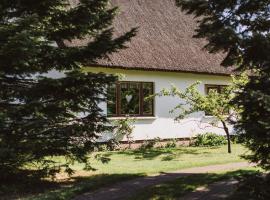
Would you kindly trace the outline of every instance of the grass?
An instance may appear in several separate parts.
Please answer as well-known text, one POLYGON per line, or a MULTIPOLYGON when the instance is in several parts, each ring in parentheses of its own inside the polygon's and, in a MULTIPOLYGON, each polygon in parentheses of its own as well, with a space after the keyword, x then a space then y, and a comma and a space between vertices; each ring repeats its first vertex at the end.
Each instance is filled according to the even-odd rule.
MULTIPOLYGON (((101 152, 93 154, 90 159, 92 166, 98 170, 94 171, 84 171, 82 164, 75 163, 73 167, 77 172, 71 179, 64 179, 55 181, 45 180, 35 183, 26 181, 7 184, 1 184, 0 189, 0 199, 11 199, 17 197, 21 197, 21 199, 34 200, 59 200, 70 199, 79 194, 121 181, 131 179, 137 177, 164 172, 175 171, 180 169, 201 166, 238 162, 244 161, 238 156, 246 152, 246 150, 242 145, 232 145, 233 154, 227 154, 227 146, 213 147, 188 147, 166 148, 143 150, 129 150, 123 151, 101 152), (110 162, 104 164, 93 157, 98 157, 110 162)), ((61 158, 56 159, 61 162, 61 158)))
POLYGON ((174 200, 178 199, 186 194, 195 190, 199 187, 205 187, 210 184, 219 181, 227 179, 234 178, 238 179, 244 176, 256 174, 258 173, 255 169, 249 168, 251 169, 233 171, 227 172, 216 173, 200 174, 195 174, 191 175, 181 178, 176 179, 176 180, 157 185, 147 188, 130 199, 128 200, 174 200))
MULTIPOLYGON (((99 156, 101 156, 111 160, 107 164, 103 164, 100 162, 94 159, 91 160, 92 166, 98 170, 93 173, 117 174, 125 172, 131 174, 143 173, 148 174, 156 174, 162 172, 175 171, 180 169, 201 166, 238 162, 242 162, 245 161, 238 156, 246 152, 246 149, 240 145, 236 144, 232 146, 232 153, 228 154, 226 145, 218 147, 186 147, 170 148, 166 148, 143 150, 132 150, 113 152, 109 152, 99 153, 99 156)), ((81 170, 83 165, 76 165, 76 170, 81 170)))

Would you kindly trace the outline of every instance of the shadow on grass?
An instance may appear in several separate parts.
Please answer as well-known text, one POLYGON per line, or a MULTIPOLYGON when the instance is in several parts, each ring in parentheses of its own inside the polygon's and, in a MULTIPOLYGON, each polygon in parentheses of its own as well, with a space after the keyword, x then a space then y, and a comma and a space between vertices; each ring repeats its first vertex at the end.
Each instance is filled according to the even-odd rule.
POLYGON ((7 181, 0 183, 0 200, 22 199, 21 198, 29 200, 65 200, 70 199, 80 194, 98 189, 98 188, 119 182, 145 176, 145 174, 102 174, 100 175, 96 175, 81 177, 80 176, 67 179, 59 181, 46 180, 28 179, 29 180, 18 179, 17 181, 13 180, 8 182, 7 181))
MULTIPOLYGON (((145 149, 131 150, 115 152, 116 154, 120 154, 130 156, 135 156, 135 159, 140 160, 150 160, 154 159, 159 156, 163 155, 166 157, 162 158, 162 161, 167 161, 172 160, 177 157, 181 156, 181 154, 191 154, 196 155, 201 154, 198 150, 194 149, 182 148, 152 148, 150 149, 145 149)), ((111 154, 107 155, 110 156, 111 154)))
MULTIPOLYGON (((30 178, 23 176, 18 175, 17 179, 13 178, 11 179, 13 180, 1 180, 0 183, 0 199, 3 200, 15 199, 26 195, 40 193, 44 192, 48 190, 59 188, 59 184, 57 182, 53 182, 48 180, 39 180, 34 178, 30 178)), ((64 181, 62 184, 65 185, 64 181)))
POLYGON ((251 176, 247 176, 242 179, 239 184, 237 190, 226 200, 245 200, 249 199, 264 200, 269 200, 270 198, 270 173, 267 174, 266 172, 263 174, 256 174, 251 176))
MULTIPOLYGON (((260 173, 253 170, 239 170, 225 173, 217 173, 189 174, 174 174, 176 176, 183 176, 172 181, 164 182, 164 183, 152 186, 145 189, 131 198, 129 200, 147 200, 151 199, 162 200, 168 199, 172 200, 174 199, 178 199, 188 193, 193 191, 197 188, 203 186, 207 186, 207 185, 215 182, 233 178, 238 179, 242 179, 240 178, 260 173)), ((167 176, 167 173, 164 173, 164 176, 167 176)), ((169 174, 169 176, 173 175, 173 174, 169 174)))
POLYGON ((112 156, 116 155, 120 155, 129 156, 139 161, 144 160, 151 160, 155 159, 160 156, 161 156, 161 161, 170 161, 176 159, 181 158, 182 155, 200 155, 207 156, 207 154, 211 155, 213 153, 209 152, 209 149, 218 149, 221 147, 219 146, 216 146, 212 147, 186 147, 168 148, 162 147, 146 148, 131 150, 126 150, 107 152, 100 152, 96 154, 97 161, 98 160, 99 160, 103 163, 108 163, 111 159, 112 156))

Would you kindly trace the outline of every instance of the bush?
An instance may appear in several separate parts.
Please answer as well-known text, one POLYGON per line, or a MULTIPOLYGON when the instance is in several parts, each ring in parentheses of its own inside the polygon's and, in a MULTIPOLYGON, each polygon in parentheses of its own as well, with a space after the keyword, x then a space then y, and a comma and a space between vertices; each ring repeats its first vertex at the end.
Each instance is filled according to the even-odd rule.
POLYGON ((119 148, 119 142, 114 140, 109 140, 109 141, 98 143, 95 148, 94 151, 98 152, 102 152, 119 150, 120 146, 119 148))
POLYGON ((141 145, 139 149, 142 150, 153 149, 151 148, 155 147, 156 144, 160 142, 161 139, 157 137, 158 138, 155 138, 151 140, 145 140, 142 145, 141 145))
POLYGON ((177 144, 175 139, 174 139, 170 140, 170 141, 166 143, 165 148, 174 148, 178 145, 177 144))
POLYGON ((127 140, 127 141, 129 145, 129 149, 131 148, 131 144, 135 141, 133 141, 132 133, 135 127, 134 125, 135 119, 134 119, 127 117, 126 118, 117 120, 112 123, 115 125, 115 134, 114 138, 117 140, 121 140, 125 135, 127 140))
POLYGON ((238 134, 236 135, 232 135, 231 137, 231 141, 235 144, 240 144, 244 143, 244 135, 242 134, 238 134))
POLYGON ((225 137, 220 135, 218 135, 214 133, 206 133, 204 134, 198 134, 193 143, 195 147, 196 146, 216 146, 223 145, 227 144, 227 141, 225 137))

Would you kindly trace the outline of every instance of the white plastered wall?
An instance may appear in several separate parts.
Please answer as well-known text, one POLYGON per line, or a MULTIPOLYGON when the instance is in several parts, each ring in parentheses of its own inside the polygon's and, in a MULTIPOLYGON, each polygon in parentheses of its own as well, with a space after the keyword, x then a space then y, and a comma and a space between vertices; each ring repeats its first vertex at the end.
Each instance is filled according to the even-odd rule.
MULTIPOLYGON (((197 113, 193 114, 187 118, 178 122, 174 120, 177 115, 177 112, 173 113, 168 112, 171 110, 181 101, 175 97, 166 97, 156 97, 154 106, 155 116, 151 118, 137 118, 135 124, 135 128, 133 132, 133 140, 140 140, 151 139, 159 137, 163 139, 174 138, 185 138, 192 137, 199 133, 213 132, 224 135, 224 129, 211 126, 208 122, 213 119, 210 117, 205 117, 203 113, 197 113)), ((122 80, 131 81, 143 81, 154 82, 155 94, 165 88, 170 88, 172 83, 180 89, 184 89, 196 81, 200 81, 201 83, 198 89, 203 93, 205 93, 205 84, 214 84, 225 85, 230 83, 231 78, 228 76, 211 75, 187 73, 171 72, 145 71, 135 70, 129 70, 94 67, 90 67, 85 70, 97 73, 98 72, 102 72, 110 74, 124 74, 122 80)), ((104 102, 101 106, 106 114, 106 105, 104 102)), ((109 138, 109 135, 104 136, 104 138, 109 138)))

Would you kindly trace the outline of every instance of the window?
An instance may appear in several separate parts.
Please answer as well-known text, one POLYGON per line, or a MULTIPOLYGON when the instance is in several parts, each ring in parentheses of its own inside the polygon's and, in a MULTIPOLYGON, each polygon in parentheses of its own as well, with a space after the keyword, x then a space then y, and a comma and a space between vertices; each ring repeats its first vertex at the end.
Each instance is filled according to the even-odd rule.
POLYGON ((206 94, 209 94, 210 91, 216 91, 218 93, 222 93, 222 92, 226 86, 227 85, 205 85, 205 88, 206 94))
POLYGON ((107 115, 110 117, 124 116, 128 115, 133 116, 154 116, 154 103, 153 99, 147 99, 145 98, 153 94, 154 90, 152 82, 118 82, 108 87, 107 104, 107 115))

